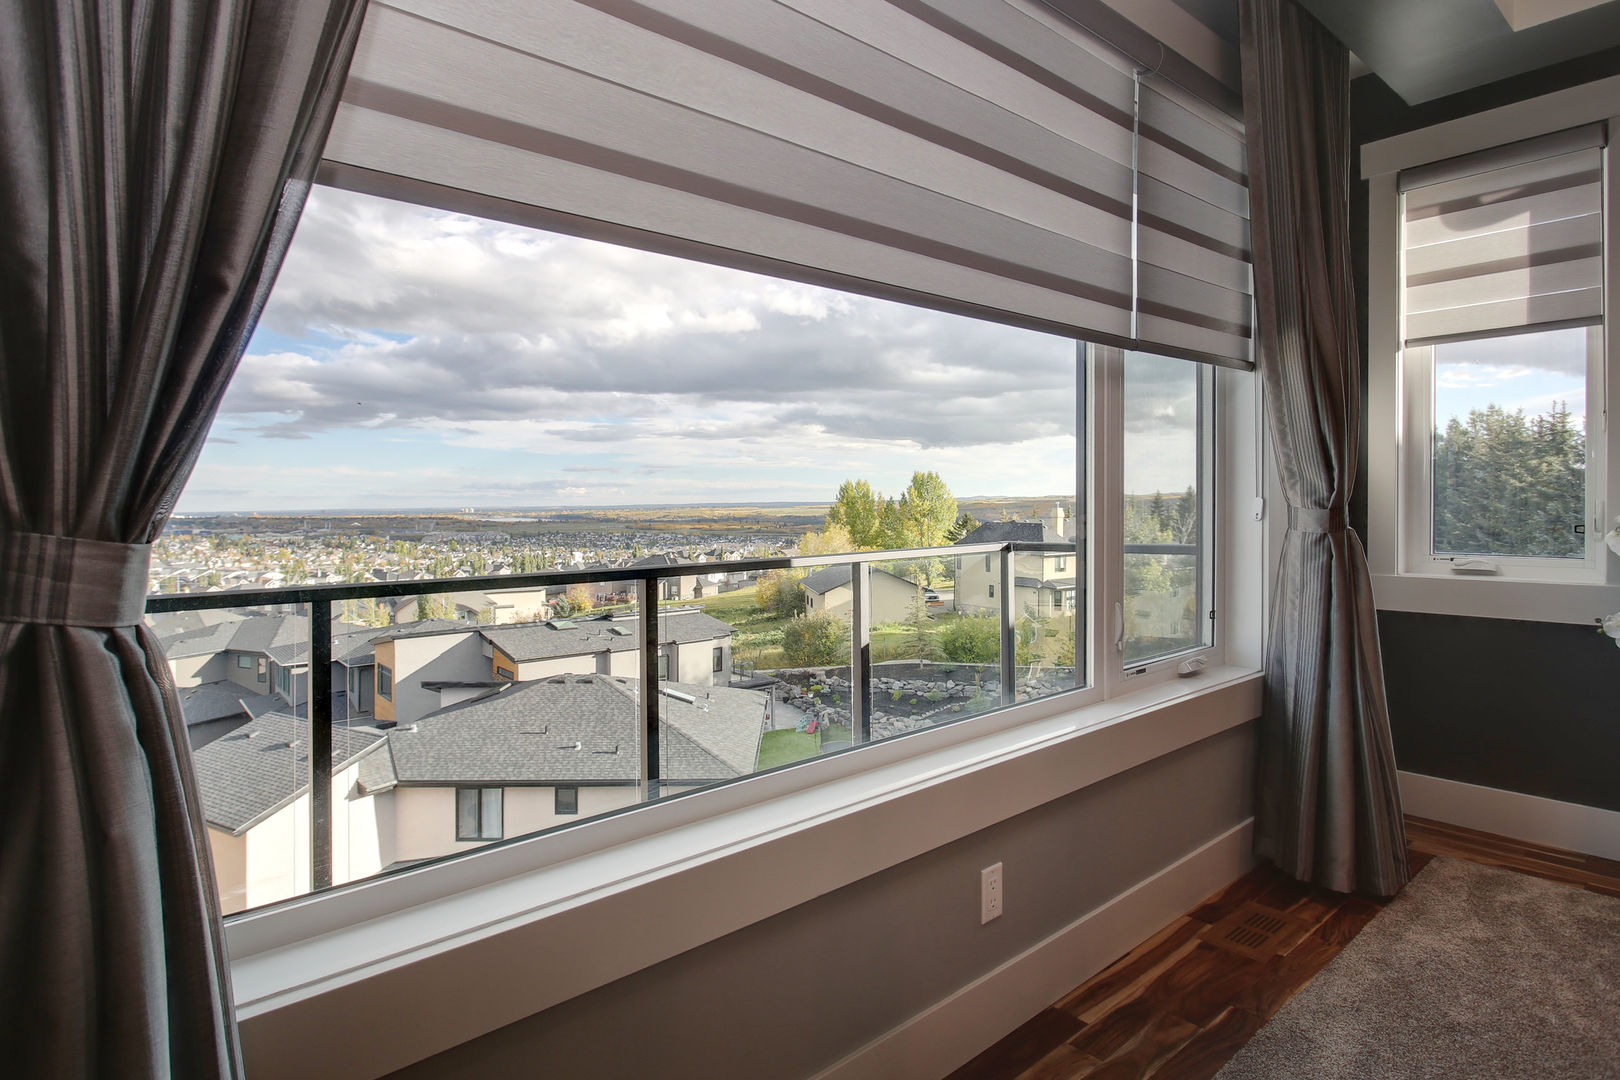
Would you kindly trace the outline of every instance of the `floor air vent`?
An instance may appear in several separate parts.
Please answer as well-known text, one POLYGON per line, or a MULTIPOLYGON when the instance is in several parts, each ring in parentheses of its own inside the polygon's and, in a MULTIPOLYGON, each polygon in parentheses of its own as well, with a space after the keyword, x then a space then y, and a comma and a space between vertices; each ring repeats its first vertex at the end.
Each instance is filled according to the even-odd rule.
POLYGON ((1204 941, 1256 960, 1265 960, 1286 950, 1299 940, 1309 929, 1304 922, 1280 911, 1249 902, 1204 932, 1204 941))

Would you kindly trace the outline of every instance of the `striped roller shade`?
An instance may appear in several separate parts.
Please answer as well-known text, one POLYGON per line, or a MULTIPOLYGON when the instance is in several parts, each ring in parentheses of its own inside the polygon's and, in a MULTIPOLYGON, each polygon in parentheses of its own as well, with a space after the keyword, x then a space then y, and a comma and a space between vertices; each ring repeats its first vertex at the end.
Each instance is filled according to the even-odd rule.
POLYGON ((373 0, 326 154, 323 180, 364 190, 841 287, 1121 345, 1239 366, 1248 364, 1248 237, 1241 126, 1168 84, 1143 92, 1140 124, 1133 107, 1133 65, 1060 15, 1023 0, 373 0), (1133 186, 1140 190, 1140 220, 1133 223, 1133 186))
POLYGON ((1603 125, 1593 125, 1402 172, 1405 344, 1413 346, 1597 322, 1603 317, 1603 125))

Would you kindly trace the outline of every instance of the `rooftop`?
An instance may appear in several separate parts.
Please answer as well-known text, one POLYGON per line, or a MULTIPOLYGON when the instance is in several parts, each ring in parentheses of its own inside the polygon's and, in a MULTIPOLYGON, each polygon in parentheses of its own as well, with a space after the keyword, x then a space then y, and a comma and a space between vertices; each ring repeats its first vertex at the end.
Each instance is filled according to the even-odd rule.
MULTIPOLYGON (((309 721, 278 712, 265 714, 193 752, 193 763, 206 823, 239 835, 290 802, 308 789, 309 721)), ((334 774, 383 739, 383 733, 369 728, 335 726, 332 732, 332 757, 334 774)))
MULTIPOLYGON (((491 694, 433 712, 412 725, 388 731, 388 752, 363 761, 359 780, 366 793, 384 790, 396 785, 634 783, 640 779, 639 753, 640 725, 636 680, 602 675, 572 675, 509 685, 491 694)), ((660 742, 660 775, 665 781, 700 782, 728 779, 754 770, 768 695, 757 691, 665 683, 660 688, 683 696, 663 696, 660 742)))
MULTIPOLYGON (((639 631, 635 617, 603 616, 516 625, 478 627, 480 633, 515 662, 597 653, 632 650, 639 647, 639 631)), ((711 640, 731 635, 734 631, 730 625, 694 609, 677 609, 659 613, 658 637, 660 641, 681 643, 711 640)))

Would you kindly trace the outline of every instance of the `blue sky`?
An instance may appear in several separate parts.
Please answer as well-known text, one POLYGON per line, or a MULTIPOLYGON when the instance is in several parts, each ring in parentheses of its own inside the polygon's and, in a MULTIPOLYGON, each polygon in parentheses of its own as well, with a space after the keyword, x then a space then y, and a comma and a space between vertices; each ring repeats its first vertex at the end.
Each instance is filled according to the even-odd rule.
MULTIPOLYGON (((480 507, 829 500, 842 480, 856 476, 897 494, 914 470, 935 470, 959 495, 1054 495, 1073 492, 1075 343, 1067 339, 638 251, 324 188, 313 194, 278 281, 179 507, 182 512, 445 506, 480 507)), ((1183 377, 1141 382, 1137 484, 1179 491, 1189 481, 1178 453, 1194 416, 1183 377)))
POLYGON ((1584 425, 1586 391, 1587 329, 1575 328, 1437 346, 1435 351, 1436 425, 1443 428, 1452 416, 1465 421, 1469 412, 1496 403, 1509 411, 1522 410, 1527 416, 1550 411, 1556 401, 1564 404, 1572 413, 1579 427, 1584 425))

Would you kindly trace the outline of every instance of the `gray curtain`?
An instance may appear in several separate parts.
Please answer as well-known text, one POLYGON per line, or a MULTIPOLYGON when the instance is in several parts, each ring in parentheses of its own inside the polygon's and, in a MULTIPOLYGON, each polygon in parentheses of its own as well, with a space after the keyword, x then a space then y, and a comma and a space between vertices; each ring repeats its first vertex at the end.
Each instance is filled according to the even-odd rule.
POLYGON ((0 593, 0 1069, 17 1076, 154 1078, 234 1075, 241 1070, 211 862, 178 701, 160 647, 141 624, 149 551, 190 471, 276 271, 330 124, 361 20, 362 0, 0 0, 0 593))
POLYGON ((1241 0, 1244 106, 1253 235, 1258 354, 1270 430, 1289 516, 1272 606, 1258 776, 1256 850, 1299 879, 1337 890, 1393 895, 1409 878, 1373 600, 1363 547, 1346 522, 1360 439, 1359 361, 1349 231, 1350 141, 1348 51, 1291 0, 1241 0))

